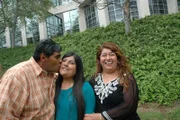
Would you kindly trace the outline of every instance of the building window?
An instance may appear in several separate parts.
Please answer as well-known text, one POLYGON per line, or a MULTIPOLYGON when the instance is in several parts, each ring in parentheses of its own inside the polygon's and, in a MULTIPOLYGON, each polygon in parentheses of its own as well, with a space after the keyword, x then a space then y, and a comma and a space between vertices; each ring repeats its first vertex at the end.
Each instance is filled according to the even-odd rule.
POLYGON ((64 32, 67 33, 79 32, 79 27, 78 16, 78 12, 76 8, 75 10, 73 10, 63 13, 63 18, 64 28, 64 32))
POLYGON ((30 20, 31 19, 26 19, 26 31, 27 39, 27 43, 35 43, 39 42, 40 38, 39 37, 39 26, 38 21, 36 17, 34 17, 34 18, 30 20))
POLYGON ((178 6, 178 11, 180 11, 180 0, 177 0, 178 6))
MULTIPOLYGON (((124 15, 123 11, 122 6, 124 2, 124 0, 115 0, 114 3, 110 4, 108 7, 109 16, 110 22, 119 22, 123 20, 124 19, 124 15)), ((108 3, 111 3, 113 1, 109 0, 108 1, 108 3)))
POLYGON ((139 16, 137 4, 137 0, 130 0, 130 16, 132 20, 140 18, 139 17, 139 16))
POLYGON ((68 4, 69 3, 73 1, 71 0, 52 0, 52 1, 55 6, 64 5, 68 4))
POLYGON ((60 5, 59 4, 59 1, 58 3, 59 0, 52 0, 52 3, 56 6, 60 5))
MULTIPOLYGON (((109 17, 110 21, 113 22, 119 22, 123 21, 124 17, 124 13, 122 8, 125 1, 126 0, 115 0, 114 3, 111 2, 113 1, 112 0, 108 0, 108 3, 111 3, 108 7, 109 17)), ((130 0, 130 15, 131 19, 135 19, 139 18, 137 4, 136 0, 130 0)))
POLYGON ((167 1, 165 0, 149 0, 149 4, 150 12, 151 15, 166 14, 168 14, 167 3, 167 1))
POLYGON ((99 26, 99 22, 98 17, 97 8, 94 6, 89 5, 89 6, 84 7, 85 15, 86 24, 87 28, 98 27, 99 26))
POLYGON ((54 36, 59 36, 63 34, 62 25, 62 20, 59 18, 55 16, 50 16, 46 19, 47 31, 48 38, 52 38, 54 36))

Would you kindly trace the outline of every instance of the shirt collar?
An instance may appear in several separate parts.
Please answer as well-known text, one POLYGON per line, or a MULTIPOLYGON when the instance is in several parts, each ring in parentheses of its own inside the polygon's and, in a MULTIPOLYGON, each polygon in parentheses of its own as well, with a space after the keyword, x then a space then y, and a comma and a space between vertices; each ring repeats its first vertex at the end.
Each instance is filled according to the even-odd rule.
POLYGON ((35 61, 33 57, 32 58, 31 56, 30 61, 34 70, 36 76, 38 76, 43 72, 47 74, 47 72, 41 68, 37 62, 35 61))
POLYGON ((43 74, 55 76, 54 77, 56 80, 58 76, 58 73, 49 73, 41 68, 37 62, 35 61, 33 57, 32 58, 31 56, 30 61, 34 70, 36 76, 40 76, 38 75, 43 74))

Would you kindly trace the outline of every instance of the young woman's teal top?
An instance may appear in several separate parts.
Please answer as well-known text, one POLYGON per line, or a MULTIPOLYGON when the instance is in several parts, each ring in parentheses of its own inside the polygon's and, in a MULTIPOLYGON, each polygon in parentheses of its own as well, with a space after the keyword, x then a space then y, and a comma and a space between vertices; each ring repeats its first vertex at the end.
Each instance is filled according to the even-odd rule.
MULTIPOLYGON (((77 120, 77 104, 75 99, 73 99, 72 92, 72 87, 66 90, 61 90, 58 96, 58 97, 56 105, 56 120, 77 120)), ((89 114, 94 112, 95 106, 95 99, 94 92, 92 88, 88 82, 85 82, 82 88, 85 104, 85 114, 89 114)))

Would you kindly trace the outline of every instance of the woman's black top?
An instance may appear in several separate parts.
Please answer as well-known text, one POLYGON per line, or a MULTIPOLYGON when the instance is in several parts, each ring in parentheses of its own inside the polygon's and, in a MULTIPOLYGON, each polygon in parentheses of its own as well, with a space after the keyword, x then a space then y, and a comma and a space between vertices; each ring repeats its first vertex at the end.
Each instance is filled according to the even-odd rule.
POLYGON ((96 78, 92 77, 89 82, 93 88, 95 93, 96 99, 96 105, 95 112, 97 113, 101 113, 106 120, 140 120, 140 119, 136 111, 137 111, 138 101, 138 90, 137 85, 135 79, 132 74, 128 75, 128 88, 124 93, 123 90, 123 86, 119 84, 119 78, 115 79, 110 82, 106 84, 103 81, 101 74, 99 73, 97 77, 96 78))

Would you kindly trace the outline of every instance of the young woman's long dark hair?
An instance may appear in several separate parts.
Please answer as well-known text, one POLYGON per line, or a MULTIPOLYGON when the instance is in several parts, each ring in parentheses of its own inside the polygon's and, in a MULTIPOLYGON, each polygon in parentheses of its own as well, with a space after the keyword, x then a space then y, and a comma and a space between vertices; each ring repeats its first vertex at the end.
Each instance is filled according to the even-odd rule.
MULTIPOLYGON (((83 65, 81 58, 75 53, 73 52, 69 52, 65 54, 62 58, 63 59, 67 57, 69 57, 73 56, 75 60, 76 66, 76 73, 73 78, 74 82, 73 89, 73 95, 76 100, 77 104, 77 109, 78 115, 77 113, 78 119, 79 120, 83 120, 85 112, 85 106, 82 90, 83 83, 85 82, 84 78, 83 65)), ((56 81, 55 99, 55 106, 56 104, 59 93, 60 92, 63 79, 63 78, 59 73, 58 79, 56 81)))

